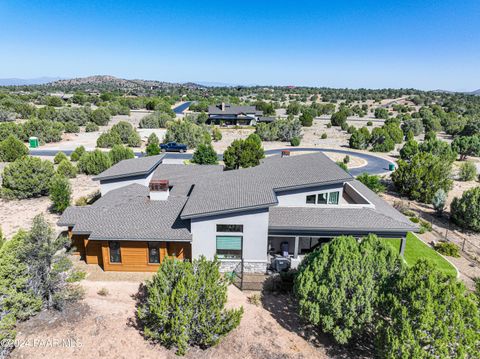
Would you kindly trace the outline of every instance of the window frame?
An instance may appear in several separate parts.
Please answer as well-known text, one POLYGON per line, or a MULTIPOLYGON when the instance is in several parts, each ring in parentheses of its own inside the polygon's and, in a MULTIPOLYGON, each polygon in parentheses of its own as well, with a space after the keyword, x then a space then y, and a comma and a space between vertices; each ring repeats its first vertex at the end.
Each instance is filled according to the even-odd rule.
POLYGON ((225 235, 217 235, 216 238, 216 243, 215 253, 219 260, 242 260, 243 256, 243 236, 225 235), (223 257, 229 253, 225 254, 219 254, 218 251, 219 251, 218 246, 218 238, 220 237, 224 237, 222 238, 229 237, 236 238, 240 238, 240 244, 239 255, 236 257, 223 257))
POLYGON ((320 205, 328 204, 329 196, 329 192, 321 192, 323 193, 318 193, 317 198, 316 204, 322 204, 320 205), (323 197, 324 195, 325 199, 325 202, 320 202, 320 198, 321 196, 323 197))
POLYGON ((158 242, 147 242, 148 258, 148 264, 151 264, 156 265, 161 263, 160 252, 160 243, 158 242), (158 262, 152 262, 151 259, 151 249, 156 249, 158 253, 158 262))
POLYGON ((306 195, 306 204, 316 204, 317 202, 317 194, 309 194, 311 195, 306 195), (311 199, 313 196, 313 202, 309 202, 309 198, 311 199))
POLYGON ((329 192, 328 199, 328 204, 331 205, 338 205, 339 201, 340 193, 339 191, 335 191, 333 192, 329 192), (331 202, 332 194, 335 194, 336 202, 331 202))
MULTIPOLYGON (((120 241, 110 241, 108 242, 109 254, 109 263, 112 264, 122 264, 121 246, 120 241), (118 259, 120 260, 116 261, 112 260, 113 256, 112 258, 112 245, 115 243, 118 244, 118 259)), ((115 249, 113 249, 113 250, 117 250, 115 249)))

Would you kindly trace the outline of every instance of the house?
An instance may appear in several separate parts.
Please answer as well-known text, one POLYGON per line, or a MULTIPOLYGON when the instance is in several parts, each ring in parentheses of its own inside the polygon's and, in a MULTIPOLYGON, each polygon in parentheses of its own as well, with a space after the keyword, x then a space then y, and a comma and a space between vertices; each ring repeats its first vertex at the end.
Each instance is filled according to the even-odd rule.
POLYGON ((106 271, 156 271, 164 257, 172 256, 182 259, 196 258, 202 255, 212 259, 216 254, 221 261, 223 270, 230 271, 242 261, 246 272, 264 272, 274 255, 290 256, 293 265, 298 265, 303 256, 336 236, 345 234, 360 237, 373 233, 382 237, 402 238, 402 250, 405 246, 407 232, 418 230, 414 224, 322 153, 293 156, 274 156, 264 159, 258 167, 226 171, 220 166, 183 165, 163 163, 163 155, 122 161, 95 178, 100 182, 102 197, 90 206, 68 208, 60 218, 59 225, 67 227, 73 245, 88 264, 98 264, 106 271))
POLYGON ((255 125, 263 114, 263 112, 256 109, 256 106, 236 106, 229 104, 222 103, 219 105, 212 105, 208 107, 208 123, 212 124, 225 125, 255 125))

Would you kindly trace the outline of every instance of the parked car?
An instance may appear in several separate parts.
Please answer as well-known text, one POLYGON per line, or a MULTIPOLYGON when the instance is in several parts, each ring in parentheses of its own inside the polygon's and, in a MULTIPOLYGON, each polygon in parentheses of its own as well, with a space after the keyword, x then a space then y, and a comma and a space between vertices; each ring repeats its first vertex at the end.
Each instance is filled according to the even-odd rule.
POLYGON ((162 152, 184 152, 187 150, 187 146, 184 144, 182 144, 174 142, 167 142, 169 143, 159 145, 162 152))

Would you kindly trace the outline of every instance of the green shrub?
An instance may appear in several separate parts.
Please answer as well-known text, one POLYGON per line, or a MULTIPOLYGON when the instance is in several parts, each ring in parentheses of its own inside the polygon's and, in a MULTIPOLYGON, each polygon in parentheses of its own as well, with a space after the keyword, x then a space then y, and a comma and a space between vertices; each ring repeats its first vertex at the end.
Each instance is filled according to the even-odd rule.
POLYGON ((377 349, 376 357, 381 358, 473 358, 478 356, 480 324, 480 315, 478 305, 473 295, 466 290, 465 286, 452 276, 445 275, 428 262, 420 259, 413 267, 407 269, 390 287, 389 293, 385 297, 379 313, 383 319, 377 327, 376 343, 377 349))
POLYGON ((377 193, 382 192, 385 190, 385 186, 383 185, 379 176, 375 175, 370 175, 367 173, 363 173, 357 177, 357 179, 374 192, 377 193))
POLYGON ((185 144, 190 148, 194 148, 204 141, 204 136, 205 132, 209 132, 205 128, 186 120, 178 120, 167 123, 167 127, 167 133, 166 131, 164 142, 176 142, 180 143, 185 144))
POLYGON ((354 133, 356 130, 355 126, 351 125, 347 128, 347 133, 350 134, 354 133))
POLYGON ((327 139, 328 135, 327 137, 327 133, 324 132, 323 134, 322 132, 321 139, 327 139))
POLYGON ((199 144, 194 153, 192 158, 192 162, 197 164, 204 165, 213 165, 218 164, 218 160, 217 155, 211 143, 203 143, 199 144))
POLYGON ((222 134, 221 130, 216 127, 215 126, 212 130, 212 137, 215 142, 220 141, 222 138, 222 134))
POLYGON ((175 117, 168 113, 160 112, 161 111, 157 111, 155 112, 147 115, 140 120, 139 127, 142 128, 165 128, 167 124, 168 121, 171 121, 175 119, 175 117))
POLYGON ((366 124, 366 126, 372 126, 373 125, 372 121, 368 121, 366 124))
POLYGON ((313 116, 308 110, 300 115, 299 119, 303 127, 311 127, 313 124, 313 116))
POLYGON ((333 113, 330 120, 331 121, 331 125, 336 126, 340 126, 347 121, 348 113, 344 110, 340 110, 340 111, 333 113))
POLYGON ((400 194, 408 196, 411 199, 417 200, 423 203, 431 203, 434 195, 439 188, 443 189, 446 193, 451 188, 452 182, 450 178, 452 163, 449 159, 440 157, 427 152, 418 152, 410 161, 398 160, 398 167, 391 175, 393 182, 400 194))
POLYGON ((256 133, 252 133, 246 140, 238 139, 234 140, 230 146, 225 151, 223 157, 226 169, 234 169, 252 167, 259 165, 261 159, 265 157, 260 137, 256 133))
POLYGON ((97 149, 91 152, 85 152, 80 158, 78 162, 78 170, 82 173, 89 175, 97 175, 109 168, 112 164, 109 154, 97 149))
POLYGON ((78 282, 86 278, 87 273, 85 271, 79 270, 74 270, 70 275, 67 280, 67 282, 71 283, 78 282))
POLYGON ((123 160, 135 158, 135 155, 132 149, 129 148, 122 145, 114 145, 112 149, 110 150, 109 154, 111 161, 112 165, 113 165, 123 160))
MULTIPOLYGON (((126 144, 131 147, 137 147, 141 145, 141 139, 139 135, 135 130, 133 126, 129 122, 121 121, 114 125, 113 125, 109 132, 112 136, 116 137, 116 133, 120 139, 120 143, 126 144)), ((117 144, 119 143, 114 143, 117 144)))
POLYGON ((80 128, 78 124, 70 121, 71 122, 67 122, 63 123, 64 128, 64 132, 67 133, 78 133, 80 132, 80 128))
POLYGON ((343 158, 343 163, 348 164, 350 161, 350 157, 351 156, 347 155, 343 158))
POLYGON ((451 218, 453 222, 460 226, 460 227, 478 232, 480 232, 480 187, 476 187, 463 192, 461 198, 455 197, 451 204, 451 218))
POLYGON ((308 254, 299 267, 294 289, 298 299, 300 315, 309 323, 320 328, 323 332, 332 334, 334 339, 339 343, 344 344, 348 343, 352 337, 362 336, 374 327, 377 311, 381 305, 381 299, 391 283, 403 266, 400 257, 386 244, 374 235, 370 235, 360 242, 350 236, 343 236, 335 238, 320 249, 308 254))
POLYGON ((329 128, 331 128, 332 127, 332 123, 330 122, 331 123, 327 123, 326 127, 329 128))
POLYGON ((85 132, 95 132, 99 130, 99 126, 93 122, 88 122, 85 127, 85 132))
POLYGON ((341 126, 341 130, 346 131, 348 131, 349 125, 348 126, 347 122, 343 122, 342 124, 341 122, 340 128, 341 126))
POLYGON ((411 222, 418 224, 420 221, 421 220, 417 217, 413 216, 409 218, 411 222))
POLYGON ((84 146, 79 146, 74 150, 70 156, 70 160, 74 162, 78 161, 80 158, 86 151, 84 146))
POLYGON ((0 161, 7 162, 12 162, 24 156, 28 155, 29 151, 27 147, 23 142, 18 139, 13 135, 9 135, 6 139, 0 142, 0 161))
POLYGON ((55 155, 54 160, 54 164, 58 164, 62 161, 64 160, 68 160, 68 158, 64 152, 60 151, 55 155))
POLYGON ((292 146, 296 147, 300 145, 300 139, 297 137, 295 137, 291 139, 290 142, 291 146, 292 146))
POLYGON ((90 120, 99 126, 103 126, 107 125, 110 120, 111 114, 109 110, 105 108, 101 107, 93 111, 92 111, 90 120))
POLYGON ((6 198, 13 198, 22 199, 48 195, 51 178, 54 176, 54 167, 52 163, 46 160, 42 160, 35 157, 25 156, 6 166, 2 175, 2 196, 6 198))
POLYGON ((56 173, 66 177, 69 178, 75 178, 77 174, 77 170, 75 166, 66 158, 67 159, 62 160, 57 167, 56 172, 56 173))
POLYGON ((460 166, 459 175, 459 179, 462 181, 472 181, 476 179, 477 175, 477 170, 476 166, 473 162, 469 161, 465 161, 467 162, 463 162, 460 166))
POLYGON ((422 219, 419 220, 420 226, 420 231, 419 229, 420 234, 424 234, 423 233, 432 231, 432 227, 431 223, 422 219))
POLYGON ((123 143, 121 138, 119 134, 115 132, 109 131, 101 134, 97 139, 96 146, 100 148, 111 148, 116 145, 122 145, 123 143))
POLYGON ((451 242, 439 242, 435 244, 435 250, 442 254, 447 256, 459 258, 460 257, 459 248, 458 246, 451 242))
POLYGON ((190 346, 197 346, 205 348, 215 345, 227 334, 239 325, 244 309, 225 309, 228 282, 223 278, 219 271, 219 260, 208 261, 203 257, 192 262, 185 262, 172 259, 165 259, 152 279, 146 282, 146 300, 139 308, 137 313, 144 327, 144 333, 146 337, 157 341, 168 348, 175 347, 178 355, 184 355, 190 346))
POLYGON ((52 207, 54 212, 61 213, 68 207, 70 206, 71 200, 71 187, 68 178, 58 174, 52 178, 51 184, 50 182, 49 196, 52 203, 52 207))

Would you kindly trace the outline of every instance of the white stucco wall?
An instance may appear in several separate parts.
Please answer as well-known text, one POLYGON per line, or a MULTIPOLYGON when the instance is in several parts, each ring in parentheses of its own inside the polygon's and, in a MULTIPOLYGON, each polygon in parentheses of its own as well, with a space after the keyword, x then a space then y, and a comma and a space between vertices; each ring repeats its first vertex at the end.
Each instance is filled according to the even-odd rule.
POLYGON ((151 174, 146 177, 135 177, 129 180, 124 178, 123 179, 104 181, 100 181, 100 186, 101 194, 102 196, 109 192, 109 191, 123 187, 135 183, 140 184, 146 186, 148 186, 149 183, 154 173, 155 172, 151 172, 151 174))
POLYGON ((289 207, 303 207, 322 206, 315 204, 306 204, 306 196, 313 194, 316 194, 328 192, 339 192, 339 204, 346 204, 343 198, 343 186, 336 186, 331 186, 327 187, 323 186, 307 190, 300 190, 292 191, 277 193, 278 206, 289 207))
POLYGON ((191 219, 192 245, 192 254, 193 258, 197 258, 201 255, 205 256, 209 259, 213 259, 216 252, 216 235, 237 235, 237 233, 216 232, 216 224, 243 224, 243 260, 252 262, 257 261, 267 262, 268 226, 268 210, 242 212, 238 214, 234 214, 204 218, 196 219, 191 219))

